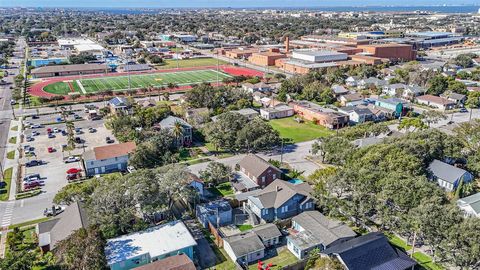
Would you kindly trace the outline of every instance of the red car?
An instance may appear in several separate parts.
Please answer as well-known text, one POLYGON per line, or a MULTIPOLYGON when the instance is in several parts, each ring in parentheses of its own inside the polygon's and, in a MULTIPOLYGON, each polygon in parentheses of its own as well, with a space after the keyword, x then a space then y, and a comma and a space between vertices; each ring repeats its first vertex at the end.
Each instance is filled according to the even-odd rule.
POLYGON ((52 153, 56 151, 55 150, 53 147, 48 147, 47 151, 48 149, 48 153, 52 153))
POLYGON ((52 129, 50 128, 48 128, 47 131, 47 133, 52 133, 52 129))
POLYGON ((31 189, 37 187, 41 186, 40 185, 40 183, 38 182, 27 182, 29 183, 24 183, 23 187, 25 191, 26 190, 31 189))

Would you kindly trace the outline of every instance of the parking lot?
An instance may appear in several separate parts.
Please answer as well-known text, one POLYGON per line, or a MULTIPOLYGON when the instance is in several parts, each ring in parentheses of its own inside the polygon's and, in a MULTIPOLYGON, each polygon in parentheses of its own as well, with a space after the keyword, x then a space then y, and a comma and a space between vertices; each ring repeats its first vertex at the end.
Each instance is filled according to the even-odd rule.
MULTIPOLYGON (((55 193, 67 184, 66 175, 66 171, 72 168, 82 168, 81 161, 66 163, 63 161, 70 156, 81 156, 83 152, 93 149, 94 147, 106 145, 105 138, 107 137, 114 138, 110 131, 105 128, 104 124, 104 120, 88 120, 85 113, 81 110, 76 112, 81 118, 74 121, 75 129, 79 128, 80 132, 75 132, 75 137, 79 137, 84 143, 77 143, 75 149, 62 151, 63 145, 67 145, 67 135, 62 135, 61 131, 66 129, 66 123, 56 123, 56 119, 60 117, 59 113, 47 115, 39 115, 38 120, 28 116, 23 122, 29 122, 33 125, 37 124, 43 126, 39 128, 27 128, 23 131, 24 137, 22 145, 22 149, 30 146, 35 154, 31 156, 24 155, 20 162, 24 164, 32 160, 40 160, 44 162, 43 165, 28 167, 24 166, 22 178, 26 175, 35 174, 40 174, 41 178, 44 182, 42 189, 44 193, 55 193), (32 136, 33 140, 28 142, 24 139, 28 136, 32 136), (89 128, 94 128, 96 132, 89 132, 89 128), (48 137, 49 129, 54 136, 48 137), (49 152, 49 148, 55 149, 53 152, 49 152), (39 135, 31 135, 35 131, 39 135)), ((73 115, 69 115, 69 119, 73 119, 73 115)))

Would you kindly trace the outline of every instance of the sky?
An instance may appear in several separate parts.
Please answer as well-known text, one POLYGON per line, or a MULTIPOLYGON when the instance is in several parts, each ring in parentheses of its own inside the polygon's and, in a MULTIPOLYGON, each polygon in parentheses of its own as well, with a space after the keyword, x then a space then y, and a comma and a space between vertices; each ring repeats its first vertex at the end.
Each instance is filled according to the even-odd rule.
POLYGON ((410 0, 397 1, 387 0, 0 0, 0 6, 44 7, 136 7, 155 8, 178 7, 234 7, 238 8, 245 7, 308 7, 331 6, 367 6, 390 5, 402 6, 437 5, 480 4, 480 0, 410 0))

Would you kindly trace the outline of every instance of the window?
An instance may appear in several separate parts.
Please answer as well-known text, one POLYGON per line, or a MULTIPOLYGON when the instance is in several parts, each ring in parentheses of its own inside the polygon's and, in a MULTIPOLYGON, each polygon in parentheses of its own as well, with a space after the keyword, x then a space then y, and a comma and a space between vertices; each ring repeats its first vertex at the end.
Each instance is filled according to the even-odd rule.
POLYGON ((276 179, 276 174, 273 174, 272 177, 274 179, 276 179))
POLYGON ((261 178, 262 182, 263 185, 265 182, 265 176, 262 176, 262 180, 261 178))

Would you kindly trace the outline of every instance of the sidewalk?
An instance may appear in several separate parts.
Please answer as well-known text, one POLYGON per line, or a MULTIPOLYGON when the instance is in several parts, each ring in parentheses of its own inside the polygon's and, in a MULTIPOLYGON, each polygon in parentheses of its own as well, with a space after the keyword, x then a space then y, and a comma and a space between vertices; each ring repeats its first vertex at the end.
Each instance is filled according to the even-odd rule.
POLYGON ((15 200, 16 190, 16 180, 18 176, 18 169, 20 153, 19 154, 20 146, 20 136, 22 132, 21 119, 16 120, 12 120, 10 125, 10 129, 8 135, 8 139, 13 138, 11 137, 16 137, 16 144, 7 143, 5 150, 5 157, 3 157, 4 170, 9 169, 7 168, 12 168, 12 175, 10 189, 9 197, 9 201, 15 200), (15 151, 14 159, 8 159, 7 154, 11 151, 15 151), (15 131, 11 129, 17 125, 17 130, 15 131))

